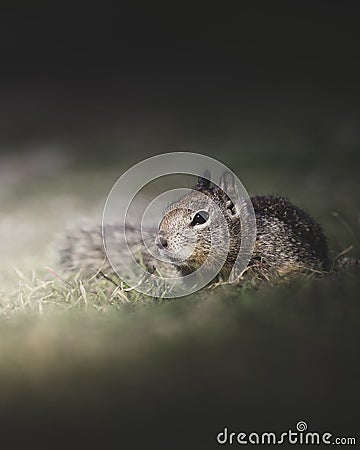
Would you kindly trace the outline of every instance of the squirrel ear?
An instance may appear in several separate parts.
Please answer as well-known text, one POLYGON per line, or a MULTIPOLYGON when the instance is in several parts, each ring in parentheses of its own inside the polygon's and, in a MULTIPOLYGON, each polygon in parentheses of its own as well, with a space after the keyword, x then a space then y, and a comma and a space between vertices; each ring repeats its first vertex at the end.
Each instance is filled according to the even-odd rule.
POLYGON ((235 180, 233 175, 230 171, 225 171, 222 175, 220 179, 219 187, 223 192, 229 196, 235 196, 236 192, 235 184, 235 180))
POLYGON ((210 181, 211 175, 209 170, 206 170, 198 179, 196 187, 197 190, 208 190, 210 187, 210 181))
POLYGON ((219 186, 216 187, 216 189, 221 196, 222 196, 224 200, 226 205, 226 209, 230 212, 231 215, 235 215, 236 213, 233 201, 230 199, 236 197, 235 179, 232 173, 228 171, 223 173, 220 179, 219 186))

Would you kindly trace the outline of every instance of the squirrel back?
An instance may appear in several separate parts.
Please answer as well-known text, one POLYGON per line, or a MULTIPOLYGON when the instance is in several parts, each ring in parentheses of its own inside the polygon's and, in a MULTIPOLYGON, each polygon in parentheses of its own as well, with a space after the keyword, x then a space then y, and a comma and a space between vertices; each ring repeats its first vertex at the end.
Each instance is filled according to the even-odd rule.
POLYGON ((254 208, 257 227, 257 239, 251 264, 262 266, 262 270, 272 276, 281 276, 299 273, 320 272, 329 270, 330 266, 328 255, 327 241, 321 226, 307 213, 284 197, 278 196, 257 196, 251 198, 254 208))

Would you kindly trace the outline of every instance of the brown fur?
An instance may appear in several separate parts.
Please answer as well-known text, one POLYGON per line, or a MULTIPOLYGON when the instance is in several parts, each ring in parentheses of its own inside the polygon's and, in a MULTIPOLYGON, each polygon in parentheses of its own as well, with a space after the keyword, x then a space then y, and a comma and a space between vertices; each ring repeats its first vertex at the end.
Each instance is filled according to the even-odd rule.
MULTIPOLYGON (((157 234, 158 238, 166 239, 167 248, 162 250, 169 258, 169 263, 157 261, 150 257, 143 245, 139 246, 140 259, 149 267, 155 266, 164 273, 178 269, 183 276, 194 271, 207 261, 209 265, 216 264, 218 259, 224 257, 225 263, 220 272, 220 277, 227 279, 239 252, 242 234, 247 230, 241 230, 239 216, 233 204, 225 192, 233 192, 234 184, 231 174, 225 172, 218 186, 211 187, 208 181, 210 174, 199 179, 196 189, 168 207, 164 215, 157 234), (210 229, 207 225, 192 227, 191 221, 196 211, 207 210, 209 214, 209 222, 214 233, 210 235, 210 229), (225 242, 229 242, 229 252, 224 254, 225 242), (225 223, 226 227, 219 225, 225 223)), ((256 242, 247 273, 265 280, 270 280, 297 275, 322 272, 328 270, 329 264, 326 239, 320 226, 305 212, 285 198, 277 196, 258 196, 251 199, 255 212, 257 231, 256 242)), ((100 227, 90 227, 69 234, 65 240, 61 252, 62 266, 69 270, 83 270, 94 273, 98 270, 111 270, 104 252, 100 227)), ((116 244, 117 234, 121 230, 116 227, 109 227, 110 239, 116 244)), ((137 245, 139 235, 134 228, 130 233, 130 240, 137 245)), ((119 262, 121 259, 121 249, 119 249, 119 262)))

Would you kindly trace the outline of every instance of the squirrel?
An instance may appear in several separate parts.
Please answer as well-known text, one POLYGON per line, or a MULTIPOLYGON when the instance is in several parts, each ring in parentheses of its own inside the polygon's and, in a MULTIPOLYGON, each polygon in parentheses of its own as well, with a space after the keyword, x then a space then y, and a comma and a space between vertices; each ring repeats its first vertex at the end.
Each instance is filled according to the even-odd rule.
MULTIPOLYGON (((154 244, 163 260, 155 261, 139 238, 139 230, 129 227, 130 242, 138 247, 138 261, 145 262, 147 267, 161 268, 160 273, 177 272, 184 276, 197 270, 207 258, 212 247, 216 257, 223 247, 221 233, 211 205, 215 205, 225 219, 228 231, 229 241, 228 251, 218 279, 227 280, 240 249, 242 234, 239 215, 226 192, 231 192, 234 188, 234 179, 231 173, 227 172, 222 175, 219 185, 210 186, 210 174, 207 170, 198 180, 196 188, 167 207, 154 238, 154 244), (195 239, 190 252, 184 255, 190 239, 195 239), (211 236, 210 227, 215 231, 211 236), (213 235, 217 236, 214 242, 213 235)), ((320 225, 307 213, 284 197, 272 195, 250 197, 256 218, 256 239, 254 249, 248 265, 247 275, 268 281, 286 279, 308 274, 322 274, 328 272, 330 268, 326 238, 320 225)), ((89 273, 107 269, 112 270, 104 250, 101 227, 88 226, 67 235, 60 252, 62 268, 73 271, 82 269, 89 273)), ((107 239, 116 245, 121 229, 119 225, 107 227, 107 239)), ((121 249, 118 249, 118 261, 121 267, 121 249)))
MULTIPOLYGON (((239 253, 243 231, 240 226, 240 217, 227 193, 235 192, 235 182, 231 172, 225 172, 220 179, 219 186, 210 186, 210 175, 208 172, 198 179, 196 190, 183 197, 168 208, 160 224, 158 233, 163 255, 175 253, 174 263, 184 276, 200 268, 208 256, 212 245, 221 249, 224 238, 221 234, 219 220, 210 205, 214 203, 218 207, 226 221, 229 237, 228 253, 220 273, 221 279, 227 279, 239 253), (180 263, 176 262, 176 256, 184 245, 182 238, 190 227, 194 231, 197 243, 192 253, 180 263), (219 231, 210 236, 210 222, 212 227, 218 227, 219 231)), ((271 279, 308 273, 321 273, 330 269, 326 238, 320 226, 308 214, 285 198, 278 196, 256 196, 251 198, 254 210, 257 228, 255 245, 249 264, 252 273, 263 279, 271 279)), ((215 257, 221 254, 215 251, 215 257)))

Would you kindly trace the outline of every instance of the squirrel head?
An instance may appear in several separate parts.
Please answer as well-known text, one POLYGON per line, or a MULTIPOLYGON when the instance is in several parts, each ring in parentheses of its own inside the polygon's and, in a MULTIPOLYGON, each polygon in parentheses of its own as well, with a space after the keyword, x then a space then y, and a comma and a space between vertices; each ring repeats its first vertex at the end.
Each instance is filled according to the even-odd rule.
POLYGON ((235 195, 235 181, 233 176, 229 171, 223 174, 218 185, 211 186, 209 170, 198 179, 195 189, 170 205, 165 212, 159 227, 156 243, 161 256, 178 267, 184 274, 191 273, 206 264, 210 267, 220 258, 229 259, 229 255, 235 254, 235 260, 240 246, 240 219, 234 205, 229 196, 235 195))

